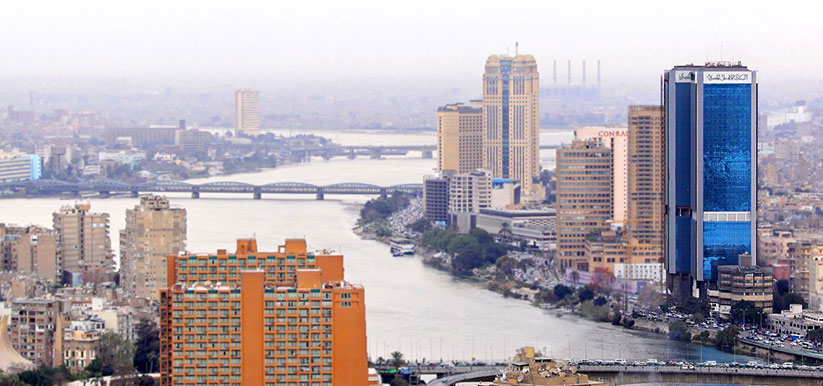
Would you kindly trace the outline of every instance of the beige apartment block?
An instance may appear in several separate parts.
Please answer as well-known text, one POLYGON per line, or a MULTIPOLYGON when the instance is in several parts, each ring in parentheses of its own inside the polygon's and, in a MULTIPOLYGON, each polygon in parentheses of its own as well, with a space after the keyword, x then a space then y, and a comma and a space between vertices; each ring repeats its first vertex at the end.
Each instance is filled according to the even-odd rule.
POLYGON ((646 260, 655 262, 662 261, 664 254, 665 230, 664 226, 665 208, 665 139, 663 109, 661 105, 631 105, 628 111, 628 152, 627 183, 628 193, 626 227, 633 249, 633 253, 646 260))
POLYGON ((255 135, 259 133, 260 125, 259 100, 259 94, 258 90, 249 88, 245 88, 236 90, 236 128, 239 133, 243 133, 251 135, 255 135))
POLYGON ((628 172, 627 168, 628 160, 628 130, 626 127, 610 126, 595 126, 591 127, 584 127, 575 129, 575 139, 580 140, 599 139, 604 145, 612 150, 612 163, 613 185, 612 189, 613 201, 613 208, 612 219, 616 224, 623 225, 627 213, 628 191, 628 172))
POLYGON ((585 241, 587 237, 609 229, 609 220, 613 214, 612 183, 612 150, 604 144, 601 139, 590 139, 588 140, 577 140, 557 150, 557 166, 556 173, 557 183, 556 200, 557 218, 557 253, 559 261, 558 267, 562 270, 569 268, 586 271, 588 266, 585 249, 585 241))
POLYGON ((8 226, 0 223, 0 270, 17 272, 22 274, 35 273, 44 279, 54 281, 60 279, 60 273, 58 269, 59 251, 57 247, 58 236, 56 231, 36 226, 8 226))
POLYGON ((483 79, 483 168, 490 170, 493 178, 506 178, 519 180, 524 194, 535 196, 535 185, 532 180, 539 176, 539 76, 536 61, 532 55, 501 56, 492 54, 486 61, 483 79))
POLYGON ((126 292, 138 297, 154 299, 158 298, 160 289, 167 288, 166 259, 167 255, 175 255, 185 250, 186 234, 187 229, 186 220, 187 211, 183 208, 172 208, 166 196, 152 196, 141 197, 140 204, 126 211, 126 228, 120 231, 121 266, 120 271, 121 286, 126 292))
POLYGON ((58 246, 60 250, 61 263, 60 271, 83 275, 83 281, 102 281, 111 280, 115 267, 109 234, 109 215, 105 213, 92 213, 89 204, 77 204, 73 206, 65 206, 53 214, 53 225, 58 234, 58 246))
POLYGON ((481 108, 458 103, 443 106, 437 109, 438 170, 453 170, 459 173, 466 173, 482 168, 483 162, 482 156, 483 152, 483 117, 481 108))

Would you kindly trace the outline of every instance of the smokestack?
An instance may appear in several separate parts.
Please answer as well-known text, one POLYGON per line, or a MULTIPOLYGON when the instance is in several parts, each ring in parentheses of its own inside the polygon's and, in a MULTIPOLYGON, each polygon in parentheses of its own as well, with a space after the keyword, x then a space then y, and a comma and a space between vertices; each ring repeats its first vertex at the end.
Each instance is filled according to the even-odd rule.
POLYGON ((581 76, 582 81, 582 85, 585 86, 586 84, 586 63, 585 58, 582 62, 582 78, 581 76))
POLYGON ((597 89, 598 93, 600 92, 601 88, 601 64, 599 58, 597 61, 597 89))
POLYGON ((568 78, 568 85, 571 86, 572 82, 572 67, 571 60, 568 60, 568 70, 567 74, 568 78))
POLYGON ((553 86, 555 86, 556 88, 557 82, 557 61, 555 60, 553 60, 553 86))

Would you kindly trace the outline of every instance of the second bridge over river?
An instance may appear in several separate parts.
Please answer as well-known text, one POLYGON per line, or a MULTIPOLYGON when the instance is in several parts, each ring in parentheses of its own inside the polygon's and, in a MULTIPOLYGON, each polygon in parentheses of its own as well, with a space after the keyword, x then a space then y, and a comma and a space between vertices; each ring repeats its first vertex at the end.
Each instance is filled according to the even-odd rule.
POLYGON ((423 189, 422 184, 415 183, 386 186, 380 186, 371 184, 348 182, 325 185, 319 185, 297 182, 277 182, 260 185, 229 181, 211 182, 200 184, 195 184, 177 181, 153 181, 137 184, 133 184, 110 180, 92 180, 80 182, 70 182, 47 179, 10 184, 3 187, 15 190, 22 191, 30 195, 42 195, 71 194, 79 196, 85 193, 95 193, 105 197, 115 194, 129 194, 135 197, 142 193, 190 193, 192 198, 199 198, 202 193, 227 193, 248 194, 250 198, 261 199, 264 194, 305 194, 314 195, 319 200, 325 199, 325 195, 374 195, 387 196, 397 192, 415 195, 421 195, 423 189))

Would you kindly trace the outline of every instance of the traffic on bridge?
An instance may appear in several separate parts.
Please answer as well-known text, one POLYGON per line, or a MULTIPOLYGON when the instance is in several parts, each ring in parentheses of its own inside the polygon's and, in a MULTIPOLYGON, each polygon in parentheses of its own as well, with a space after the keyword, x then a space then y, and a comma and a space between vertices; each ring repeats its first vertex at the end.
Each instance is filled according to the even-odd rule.
POLYGON ((68 193, 79 196, 83 193, 96 193, 103 197, 107 197, 113 194, 121 193, 130 194, 136 198, 141 193, 190 193, 192 198, 200 198, 200 193, 241 193, 250 194, 253 199, 261 199, 263 194, 313 194, 319 200, 323 200, 326 194, 341 195, 375 195, 386 196, 398 192, 416 195, 421 195, 423 189, 422 184, 417 183, 383 186, 361 183, 339 183, 322 186, 298 182, 279 182, 260 185, 255 185, 241 182, 223 181, 198 184, 176 181, 153 181, 137 184, 133 184, 110 180, 89 180, 75 183, 57 180, 47 179, 6 184, 2 188, 23 191, 29 195, 51 195, 68 193))

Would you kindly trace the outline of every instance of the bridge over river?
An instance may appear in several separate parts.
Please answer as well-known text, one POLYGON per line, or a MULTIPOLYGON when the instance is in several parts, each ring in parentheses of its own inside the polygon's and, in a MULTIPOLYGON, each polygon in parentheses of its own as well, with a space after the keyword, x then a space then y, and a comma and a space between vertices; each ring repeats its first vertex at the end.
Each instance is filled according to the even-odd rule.
MULTIPOLYGON (((823 370, 776 369, 712 366, 685 369, 680 366, 666 366, 598 365, 580 365, 577 370, 581 373, 588 374, 591 380, 603 382, 610 386, 629 385, 639 385, 653 383, 746 385, 775 386, 823 386, 823 370)), ((410 367, 421 374, 436 374, 438 378, 429 382, 428 386, 452 386, 462 382, 489 382, 504 368, 499 366, 460 366, 456 367, 436 366, 410 367)))
POLYGON ((113 194, 129 194, 136 197, 141 193, 190 193, 192 198, 199 198, 202 193, 229 193, 248 194, 255 199, 261 199, 263 194, 311 194, 321 201, 327 194, 340 195, 377 195, 386 196, 398 192, 417 195, 421 195, 423 189, 422 184, 404 184, 388 186, 381 186, 370 184, 349 182, 326 185, 316 185, 298 182, 278 182, 261 185, 256 185, 240 182, 225 181, 194 184, 177 181, 153 181, 137 184, 108 180, 91 180, 78 183, 46 179, 1 185, 0 188, 22 191, 32 195, 43 194, 49 195, 60 194, 71 194, 79 196, 83 193, 96 193, 103 197, 107 197, 113 194))

